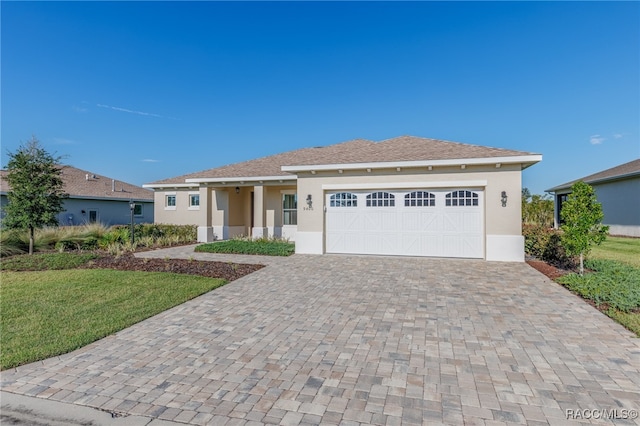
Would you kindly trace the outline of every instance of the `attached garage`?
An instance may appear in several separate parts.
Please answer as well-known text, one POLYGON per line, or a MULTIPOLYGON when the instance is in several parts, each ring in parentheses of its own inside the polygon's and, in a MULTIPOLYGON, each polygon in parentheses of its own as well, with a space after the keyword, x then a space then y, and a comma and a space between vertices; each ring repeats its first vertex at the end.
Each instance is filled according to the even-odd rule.
POLYGON ((440 189, 417 188, 408 190, 332 191, 325 193, 326 219, 326 237, 325 246, 328 253, 396 255, 470 258, 484 258, 484 192, 476 188, 454 189, 440 189))

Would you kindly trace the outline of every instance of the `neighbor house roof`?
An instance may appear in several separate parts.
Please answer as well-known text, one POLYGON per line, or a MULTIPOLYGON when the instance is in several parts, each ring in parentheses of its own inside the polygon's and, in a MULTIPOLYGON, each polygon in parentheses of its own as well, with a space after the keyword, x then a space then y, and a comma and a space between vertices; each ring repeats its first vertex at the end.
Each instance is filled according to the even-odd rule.
POLYGON ((631 161, 597 173, 589 175, 585 177, 568 182, 546 190, 546 192, 556 192, 561 190, 568 189, 575 183, 579 181, 582 181, 589 184, 599 183, 608 181, 624 179, 629 177, 640 176, 640 159, 636 159, 631 161))
MULTIPOLYGON (((64 185, 64 191, 69 194, 70 198, 85 198, 109 200, 113 199, 118 200, 153 201, 153 192, 144 188, 124 182, 66 165, 63 165, 61 175, 64 185)), ((0 191, 3 193, 9 192, 10 188, 7 181, 4 179, 7 174, 7 170, 0 170, 0 191)))
MULTIPOLYGON (((188 174, 158 181, 144 185, 149 187, 183 183, 197 179, 260 177, 274 177, 295 178, 291 173, 293 166, 336 165, 380 163, 393 163, 466 159, 514 157, 537 155, 532 153, 474 145, 410 136, 402 136, 377 142, 363 139, 358 139, 328 146, 305 148, 188 174)), ((531 162, 536 163, 539 159, 531 162)))

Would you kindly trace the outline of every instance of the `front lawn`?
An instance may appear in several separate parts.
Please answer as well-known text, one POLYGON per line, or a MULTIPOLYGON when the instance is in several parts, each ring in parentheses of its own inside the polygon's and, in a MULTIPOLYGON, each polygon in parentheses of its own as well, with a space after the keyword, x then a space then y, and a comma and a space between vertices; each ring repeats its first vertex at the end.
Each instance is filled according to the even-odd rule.
POLYGON ((104 269, 70 269, 27 272, 1 272, 0 277, 0 348, 0 369, 5 369, 69 352, 109 335, 223 285, 226 280, 161 272, 135 272, 104 269))
POLYGON ((589 257, 593 259, 606 259, 618 261, 640 268, 640 238, 609 237, 599 246, 594 246, 589 257))
POLYGON ((295 250, 295 245, 285 240, 273 239, 252 239, 242 238, 204 244, 196 247, 194 251, 199 252, 220 253, 237 254, 262 255, 273 256, 289 256, 293 254, 295 250))

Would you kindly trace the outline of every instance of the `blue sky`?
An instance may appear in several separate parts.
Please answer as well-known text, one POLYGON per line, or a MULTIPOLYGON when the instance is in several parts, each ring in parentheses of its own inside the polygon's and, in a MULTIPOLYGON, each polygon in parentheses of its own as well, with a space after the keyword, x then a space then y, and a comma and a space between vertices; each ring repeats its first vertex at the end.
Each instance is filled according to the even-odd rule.
POLYGON ((381 140, 405 134, 541 153, 544 161, 524 171, 523 182, 533 193, 640 157, 640 2, 347 2, 2 2, 1 6, 1 118, 2 166, 6 165, 8 153, 35 135, 47 150, 66 157, 63 162, 136 185, 302 147, 334 144, 356 138, 381 140))

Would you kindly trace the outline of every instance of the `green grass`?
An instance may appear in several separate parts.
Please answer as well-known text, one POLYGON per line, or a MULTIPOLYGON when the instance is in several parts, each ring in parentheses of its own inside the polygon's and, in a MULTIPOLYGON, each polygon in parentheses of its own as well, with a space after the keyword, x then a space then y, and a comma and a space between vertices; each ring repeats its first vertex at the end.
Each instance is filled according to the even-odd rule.
POLYGON ((605 259, 619 261, 640 268, 640 238, 607 237, 607 239, 599 246, 594 246, 589 256, 592 259, 605 259))
POLYGON ((0 260, 0 270, 7 271, 33 271, 52 270, 71 269, 76 268, 84 264, 97 257, 97 255, 90 253, 83 253, 79 254, 73 253, 43 253, 39 254, 14 256, 0 260))
POLYGON ((640 268, 616 261, 603 259, 585 261, 585 267, 593 271, 582 276, 574 273, 561 277, 557 281, 586 299, 592 301, 599 307, 606 308, 605 313, 635 333, 640 337, 640 268))
POLYGON ((224 284, 225 280, 169 273, 136 272, 97 269, 93 270, 67 270, 20 272, 1 272, 0 277, 0 348, 0 369, 5 369, 69 352, 130 326, 140 321, 216 288, 224 284))
POLYGON ((246 239, 236 239, 204 244, 196 247, 194 251, 198 252, 221 253, 236 254, 262 255, 273 256, 289 256, 295 252, 295 245, 287 241, 283 240, 265 238, 256 240, 246 239))

